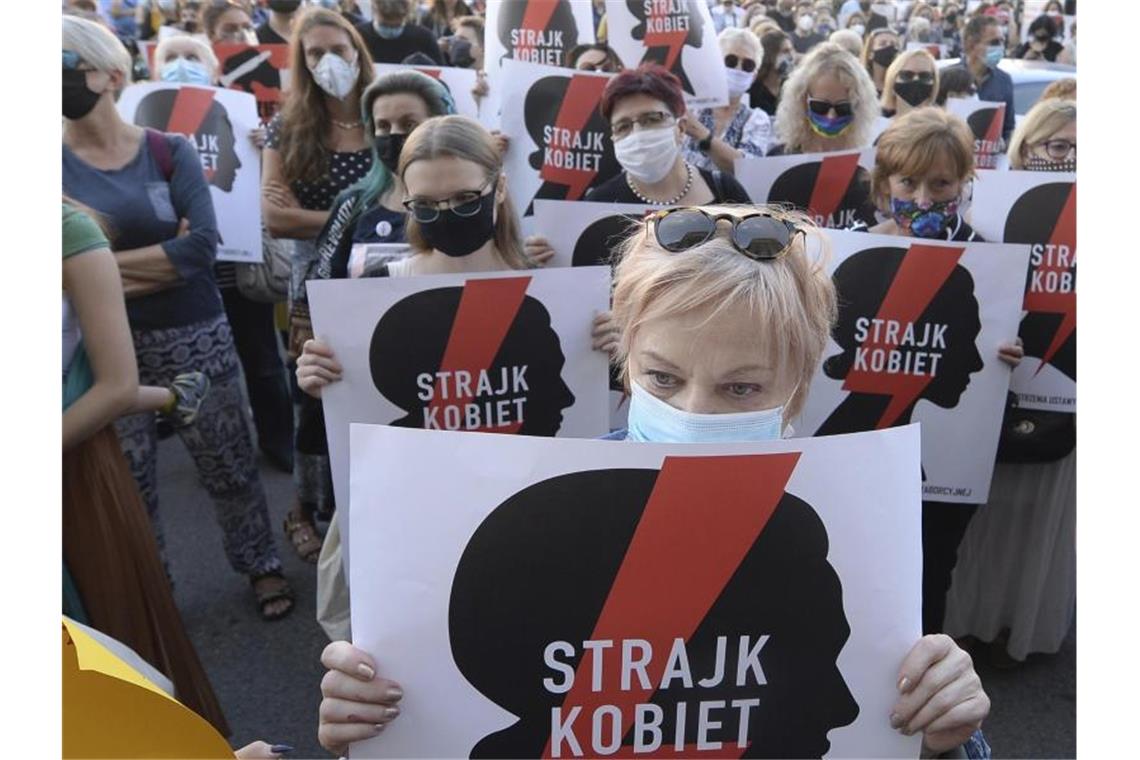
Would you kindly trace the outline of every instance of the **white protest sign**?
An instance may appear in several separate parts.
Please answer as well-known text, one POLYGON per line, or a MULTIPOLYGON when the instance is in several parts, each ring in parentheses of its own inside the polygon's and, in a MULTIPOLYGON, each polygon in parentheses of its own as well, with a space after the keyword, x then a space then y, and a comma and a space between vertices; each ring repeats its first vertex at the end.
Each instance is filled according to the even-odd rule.
POLYGON ((735 175, 755 204, 772 203, 788 204, 808 213, 822 227, 844 229, 861 220, 872 226, 876 222, 870 187, 870 171, 874 164, 874 148, 867 148, 862 150, 738 159, 735 164, 735 175))
POLYGON ((438 80, 446 86, 455 102, 457 114, 475 119, 479 119, 479 106, 472 91, 477 81, 477 72, 472 69, 438 66, 408 66, 397 64, 376 63, 374 67, 377 76, 408 69, 414 69, 438 80))
POLYGON ((915 426, 858 435, 739 444, 673 445, 445 433, 352 425, 352 643, 375 656, 379 672, 402 684, 401 714, 378 737, 352 745, 352 758, 741 756, 782 757, 918 757, 921 737, 903 736, 889 725, 900 663, 920 637, 921 524, 918 432, 915 426))
POLYGON ((614 155, 609 126, 599 111, 601 94, 612 75, 566 69, 508 60, 504 64, 502 132, 511 142, 503 165, 510 180, 508 188, 517 211, 522 218, 533 214, 531 205, 535 199, 580 200, 590 188, 596 187, 620 172, 621 168, 614 155))
POLYGON ((250 132, 260 126, 255 98, 251 94, 234 90, 167 83, 139 83, 125 87, 116 106, 124 119, 136 125, 184 135, 195 145, 209 186, 220 237, 217 252, 217 260, 250 263, 262 261, 260 173, 260 153, 250 141, 250 132))
POLYGON ((595 42, 593 12, 590 0, 487 0, 485 38, 485 67, 492 91, 501 91, 508 73, 502 69, 502 63, 508 60, 558 67, 567 67, 569 52, 578 45, 595 42))
POLYGON ((474 430, 542 436, 594 437, 608 432, 608 357, 592 348, 593 315, 609 308, 610 271, 605 267, 466 274, 309 281, 308 292, 314 330, 332 349, 343 368, 342 380, 327 387, 322 395, 335 497, 339 505, 348 505, 349 422, 363 422, 457 430, 474 430))
POLYGON ((660 64, 677 76, 681 82, 686 103, 691 110, 726 105, 728 101, 727 81, 723 59, 717 39, 717 33, 705 0, 606 0, 608 44, 617 54, 626 68, 635 68, 644 63, 660 64))
POLYGON ((1074 173, 1010 171, 1001 173, 984 173, 975 183, 972 217, 974 227, 988 239, 1032 245, 1028 276, 1025 286, 1024 314, 1019 331, 1027 356, 1013 374, 1012 390, 1019 396, 1019 405, 1026 408, 1058 412, 1076 412, 1076 331, 1077 309, 1076 280, 1076 177, 1074 173))
POLYGON ((972 98, 947 98, 946 109, 966 122, 974 137, 975 164, 977 169, 1004 169, 1009 165, 1002 160, 1007 146, 1003 136, 1006 103, 983 101, 972 98))
POLYGON ((839 316, 800 418, 792 423, 797 435, 820 436, 905 425, 913 421, 922 423, 923 495, 928 500, 983 504, 987 499, 1010 378, 1009 367, 998 358, 999 345, 1015 340, 1029 246, 949 242, 831 230, 831 267, 839 302, 839 316))

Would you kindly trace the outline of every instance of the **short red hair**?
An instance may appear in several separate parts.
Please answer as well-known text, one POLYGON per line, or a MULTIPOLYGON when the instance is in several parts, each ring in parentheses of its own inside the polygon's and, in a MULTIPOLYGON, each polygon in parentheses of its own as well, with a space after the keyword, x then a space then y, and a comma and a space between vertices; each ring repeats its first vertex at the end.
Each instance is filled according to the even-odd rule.
POLYGON ((612 111, 619 99, 633 95, 643 94, 661 101, 666 104, 673 116, 678 118, 686 112, 681 82, 676 76, 662 66, 655 64, 646 64, 634 69, 626 69, 611 79, 603 92, 600 103, 600 112, 608 122, 612 111))

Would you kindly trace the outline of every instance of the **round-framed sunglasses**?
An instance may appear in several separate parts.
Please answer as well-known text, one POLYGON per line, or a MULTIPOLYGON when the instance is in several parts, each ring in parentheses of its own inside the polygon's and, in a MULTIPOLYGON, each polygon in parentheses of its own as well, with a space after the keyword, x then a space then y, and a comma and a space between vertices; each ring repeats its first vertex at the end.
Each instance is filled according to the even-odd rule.
POLYGON ((739 68, 747 73, 753 72, 756 68, 756 61, 752 59, 739 57, 734 54, 725 55, 724 62, 726 68, 733 69, 739 68))
POLYGON ((699 208, 679 208, 657 212, 646 217, 646 225, 652 225, 657 243, 667 252, 680 252, 700 245, 715 237, 719 221, 728 221, 731 226, 730 241, 735 249, 754 261, 770 261, 781 257, 789 250, 797 234, 807 234, 791 221, 761 213, 750 214, 742 217, 727 213, 713 215, 699 208))

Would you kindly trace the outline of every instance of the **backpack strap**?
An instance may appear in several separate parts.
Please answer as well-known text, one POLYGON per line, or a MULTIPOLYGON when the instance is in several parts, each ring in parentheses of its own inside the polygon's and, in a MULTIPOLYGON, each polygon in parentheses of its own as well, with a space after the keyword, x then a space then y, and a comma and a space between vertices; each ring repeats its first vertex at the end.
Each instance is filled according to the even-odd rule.
POLYGON ((165 134, 151 128, 145 128, 145 135, 149 151, 167 182, 171 182, 174 172, 174 164, 170 145, 165 134))

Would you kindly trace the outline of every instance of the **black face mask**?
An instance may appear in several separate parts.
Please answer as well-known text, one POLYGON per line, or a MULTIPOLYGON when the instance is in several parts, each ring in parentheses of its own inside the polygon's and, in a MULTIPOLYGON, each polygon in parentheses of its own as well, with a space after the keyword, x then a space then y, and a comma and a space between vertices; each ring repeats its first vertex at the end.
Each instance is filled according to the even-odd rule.
POLYGON ((417 222, 423 240, 434 249, 439 251, 450 257, 460 258, 469 255, 480 248, 493 237, 495 231, 494 216, 495 194, 497 181, 492 184, 491 192, 479 199, 480 210, 472 216, 464 217, 457 214, 451 209, 439 210, 437 219, 431 223, 417 222))
POLYGON ((378 136, 374 138, 377 154, 384 165, 392 174, 396 174, 400 156, 403 146, 408 136, 407 134, 390 134, 378 136))
POLYGON ((894 45, 878 49, 873 52, 872 58, 874 62, 885 68, 889 67, 897 56, 898 52, 894 45))
POLYGON ((457 37, 451 43, 448 56, 452 65, 459 68, 467 68, 472 66, 475 61, 471 51, 471 43, 465 39, 457 37))
POLYGON ((66 118, 72 120, 81 119, 91 112, 101 97, 101 93, 95 93, 88 88, 86 82, 86 72, 72 69, 62 69, 62 115, 66 118))
POLYGON ((908 82, 896 82, 893 89, 896 95, 911 106, 916 107, 930 98, 933 92, 933 84, 920 81, 912 81, 908 82))
POLYGON ((293 13, 300 7, 300 0, 269 0, 268 5, 270 10, 281 13, 293 13))

